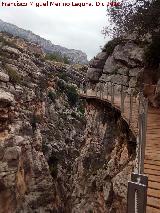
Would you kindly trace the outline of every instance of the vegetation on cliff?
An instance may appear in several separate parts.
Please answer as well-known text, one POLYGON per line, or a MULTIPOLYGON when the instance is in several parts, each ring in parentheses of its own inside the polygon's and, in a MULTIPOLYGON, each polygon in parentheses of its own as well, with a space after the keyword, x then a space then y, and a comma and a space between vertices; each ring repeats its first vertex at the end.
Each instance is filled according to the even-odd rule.
POLYGON ((51 53, 49 54, 50 53, 46 54, 45 58, 48 60, 60 62, 67 64, 71 64, 70 63, 67 57, 65 56, 61 56, 60 54, 56 53, 51 53))
POLYGON ((138 42, 138 44, 145 48, 145 52, 144 57, 145 67, 156 69, 159 67, 160 59, 159 55, 160 47, 160 0, 145 0, 141 1, 137 0, 133 1, 127 0, 122 2, 121 6, 118 8, 108 8, 107 13, 109 17, 110 21, 109 25, 104 28, 104 33, 114 38, 113 40, 107 43, 104 48, 109 54, 113 52, 115 46, 122 42, 124 37, 127 38, 128 36, 135 38, 133 42, 138 42))
POLYGON ((138 35, 142 35, 142 36, 147 33, 151 33, 152 34, 160 23, 159 22, 160 7, 160 3, 159 0, 145 0, 141 1, 137 0, 132 1, 128 0, 124 0, 126 1, 122 1, 121 7, 117 8, 108 8, 107 13, 110 19, 110 23, 111 25, 106 26, 106 28, 105 33, 108 34, 113 35, 111 36, 116 37, 123 36, 125 32, 126 33, 128 34, 137 33, 138 35))

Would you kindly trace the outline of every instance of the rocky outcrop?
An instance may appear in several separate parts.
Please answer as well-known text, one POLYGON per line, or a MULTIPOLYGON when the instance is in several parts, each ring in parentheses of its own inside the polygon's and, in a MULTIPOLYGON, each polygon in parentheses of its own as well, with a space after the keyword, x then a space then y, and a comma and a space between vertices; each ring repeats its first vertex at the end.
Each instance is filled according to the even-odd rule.
POLYGON ((9 80, 9 76, 3 72, 0 72, 0 81, 3 82, 8 82, 9 80))
POLYGON ((84 52, 80 51, 81 50, 68 49, 59 45, 52 44, 51 41, 45 39, 35 34, 30 31, 25 30, 14 25, 0 20, 0 32, 5 32, 10 34, 14 36, 15 37, 19 37, 26 40, 27 41, 34 43, 35 44, 32 44, 32 50, 34 50, 36 49, 36 45, 33 45, 36 44, 37 44, 41 46, 45 52, 50 53, 57 53, 63 56, 66 56, 69 60, 71 62, 75 64, 77 63, 82 64, 86 64, 88 63, 87 56, 84 52))
POLYGON ((90 68, 88 70, 86 77, 89 81, 96 82, 97 82, 102 74, 103 68, 104 65, 107 57, 107 54, 104 52, 102 52, 98 54, 94 59, 90 61, 90 68))
POLYGON ((128 67, 131 68, 138 67, 143 65, 143 60, 144 50, 145 49, 141 48, 132 41, 133 42, 129 41, 122 45, 117 45, 114 50, 113 55, 115 60, 118 61, 122 62, 124 64, 128 67))
POLYGON ((127 124, 122 119, 119 112, 115 110, 108 104, 104 105, 96 100, 88 101, 86 108, 86 115, 87 123, 85 131, 84 141, 81 147, 79 157, 76 158, 73 169, 73 178, 72 176, 73 183, 72 202, 73 208, 72 212, 103 212, 110 213, 108 212, 121 213, 126 212, 127 186, 128 181, 133 170, 134 164, 136 143, 136 139, 127 127, 127 124))
POLYGON ((0 89, 0 132, 5 132, 3 131, 8 130, 9 125, 11 121, 13 118, 13 106, 15 103, 14 95, 10 93, 5 91, 2 89, 0 89))
POLYGON ((134 88, 137 86, 138 77, 143 67, 143 56, 144 52, 143 48, 141 48, 132 41, 126 41, 126 43, 122 42, 124 43, 118 45, 114 47, 113 53, 108 56, 107 52, 102 52, 100 53, 104 56, 105 55, 103 62, 104 63, 101 63, 101 59, 96 58, 92 60, 91 61, 91 67, 93 63, 97 64, 101 64, 101 70, 97 71, 96 69, 94 70, 91 68, 88 69, 87 76, 90 81, 95 81, 96 78, 96 82, 102 82, 106 83, 106 82, 110 81, 116 84, 122 84, 127 87, 134 88))
POLYGON ((101 83, 106 84, 107 82, 111 82, 115 84, 115 91, 118 91, 120 85, 124 85, 126 88, 126 92, 127 90, 130 95, 130 91, 134 91, 134 94, 138 94, 138 90, 143 90, 144 95, 149 99, 150 104, 156 107, 160 107, 159 96, 159 82, 158 84, 160 78, 159 71, 155 71, 154 69, 148 68, 146 67, 145 62, 144 55, 148 42, 152 42, 147 40, 146 39, 145 43, 141 41, 137 42, 137 38, 133 39, 126 38, 118 44, 114 46, 113 51, 108 53, 106 48, 103 48, 102 52, 98 54, 104 56, 103 59, 96 57, 91 60, 89 69, 88 69, 86 77, 86 81, 90 81, 94 85, 101 83))

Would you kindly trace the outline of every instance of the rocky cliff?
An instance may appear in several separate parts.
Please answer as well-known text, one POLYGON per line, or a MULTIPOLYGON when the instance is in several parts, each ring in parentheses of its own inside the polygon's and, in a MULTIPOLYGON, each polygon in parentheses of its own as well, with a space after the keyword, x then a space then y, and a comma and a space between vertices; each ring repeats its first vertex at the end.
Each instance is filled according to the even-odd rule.
POLYGON ((80 68, 66 65, 54 63, 45 60, 43 56, 43 51, 37 46, 24 42, 19 42, 19 39, 9 37, 1 34, 0 53, 0 142, 0 213, 25 212, 69 212, 70 205, 68 204, 70 187, 69 182, 71 166, 71 162, 79 155, 78 147, 82 140, 83 132, 85 121, 83 114, 83 103, 77 99, 76 86, 72 82, 78 83, 78 76, 84 75, 80 68), (68 75, 73 69, 72 78, 68 75))
POLYGON ((73 212, 89 212, 124 213, 126 212, 127 194, 127 184, 134 167, 136 144, 136 139, 125 122, 121 117, 119 112, 112 108, 110 104, 102 103, 93 99, 94 100, 87 100, 85 116, 86 114, 87 124, 84 133, 84 140, 80 150, 80 155, 77 157, 73 167, 73 187, 72 198, 73 212))
POLYGON ((72 64, 73 63, 86 64, 88 63, 87 56, 85 53, 79 50, 72 49, 68 49, 59 45, 52 44, 51 41, 45 39, 31 32, 32 31, 25 30, 14 25, 0 20, 0 32, 6 32, 16 37, 19 37, 25 39, 25 40, 41 46, 46 53, 57 53, 61 55, 62 56, 66 56, 72 64))
POLYGON ((102 83, 104 84, 108 82, 113 82, 115 85, 115 91, 121 88, 115 84, 124 85, 124 86, 129 94, 132 92, 136 94, 141 90, 143 90, 145 96, 148 97, 151 104, 156 107, 160 107, 160 95, 159 91, 160 79, 160 75, 159 68, 156 68, 147 66, 147 60, 150 60, 146 57, 147 53, 149 56, 155 51, 150 48, 153 43, 150 37, 146 37, 140 40, 136 37, 127 37, 122 39, 118 38, 119 39, 114 39, 105 45, 101 52, 89 62, 90 66, 87 73, 86 80, 91 82, 94 86, 102 83))
MULTIPOLYGON (((9 36, 5 34, 0 34, 0 151, 0 213, 30 213, 61 212, 88 213, 95 212, 122 213, 126 212, 127 183, 133 170, 135 161, 136 139, 130 130, 127 124, 122 118, 120 112, 115 109, 110 105, 96 100, 83 100, 78 97, 77 89, 82 79, 86 73, 86 66, 74 65, 67 65, 46 60, 43 51, 39 46, 29 43, 22 39, 9 36)), ((87 76, 93 84, 98 83, 102 78, 102 74, 106 75, 104 79, 108 77, 123 76, 124 72, 114 74, 107 71, 103 71, 105 65, 107 70, 111 68, 106 63, 117 63, 105 50, 90 62, 92 67, 89 68, 87 76)), ((126 65, 120 62, 123 69, 126 65)), ((129 76, 129 70, 124 76, 129 76)), ((141 60, 139 55, 137 60, 141 60)))

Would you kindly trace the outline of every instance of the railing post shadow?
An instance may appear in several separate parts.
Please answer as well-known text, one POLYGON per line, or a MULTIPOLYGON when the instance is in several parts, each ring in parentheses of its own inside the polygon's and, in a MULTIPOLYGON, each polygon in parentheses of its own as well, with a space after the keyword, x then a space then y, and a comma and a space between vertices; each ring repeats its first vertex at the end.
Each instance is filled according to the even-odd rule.
POLYGON ((129 125, 131 125, 132 120, 133 106, 133 98, 132 93, 131 91, 129 98, 129 125))
POLYGON ((113 106, 114 102, 114 85, 111 81, 111 103, 113 106))
POLYGON ((108 95, 109 91, 109 87, 108 89, 109 86, 107 81, 107 101, 108 99, 109 93, 108 95))
POLYGON ((122 84, 121 87, 121 113, 124 113, 124 88, 122 84))
POLYGON ((97 85, 96 83, 95 90, 95 94, 97 98, 97 85))

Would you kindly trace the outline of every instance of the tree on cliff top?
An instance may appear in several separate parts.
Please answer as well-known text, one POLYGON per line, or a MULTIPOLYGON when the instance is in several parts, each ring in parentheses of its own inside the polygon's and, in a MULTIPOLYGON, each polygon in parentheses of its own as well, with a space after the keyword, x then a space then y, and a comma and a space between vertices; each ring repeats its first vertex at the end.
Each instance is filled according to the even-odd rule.
POLYGON ((160 25, 160 1, 158 0, 128 0, 121 0, 122 4, 116 8, 115 7, 111 7, 107 9, 107 13, 110 22, 108 26, 106 26, 104 30, 104 34, 108 34, 113 37, 119 37, 124 35, 125 34, 138 33, 138 35, 142 36, 148 32, 152 34, 155 29, 160 25))

